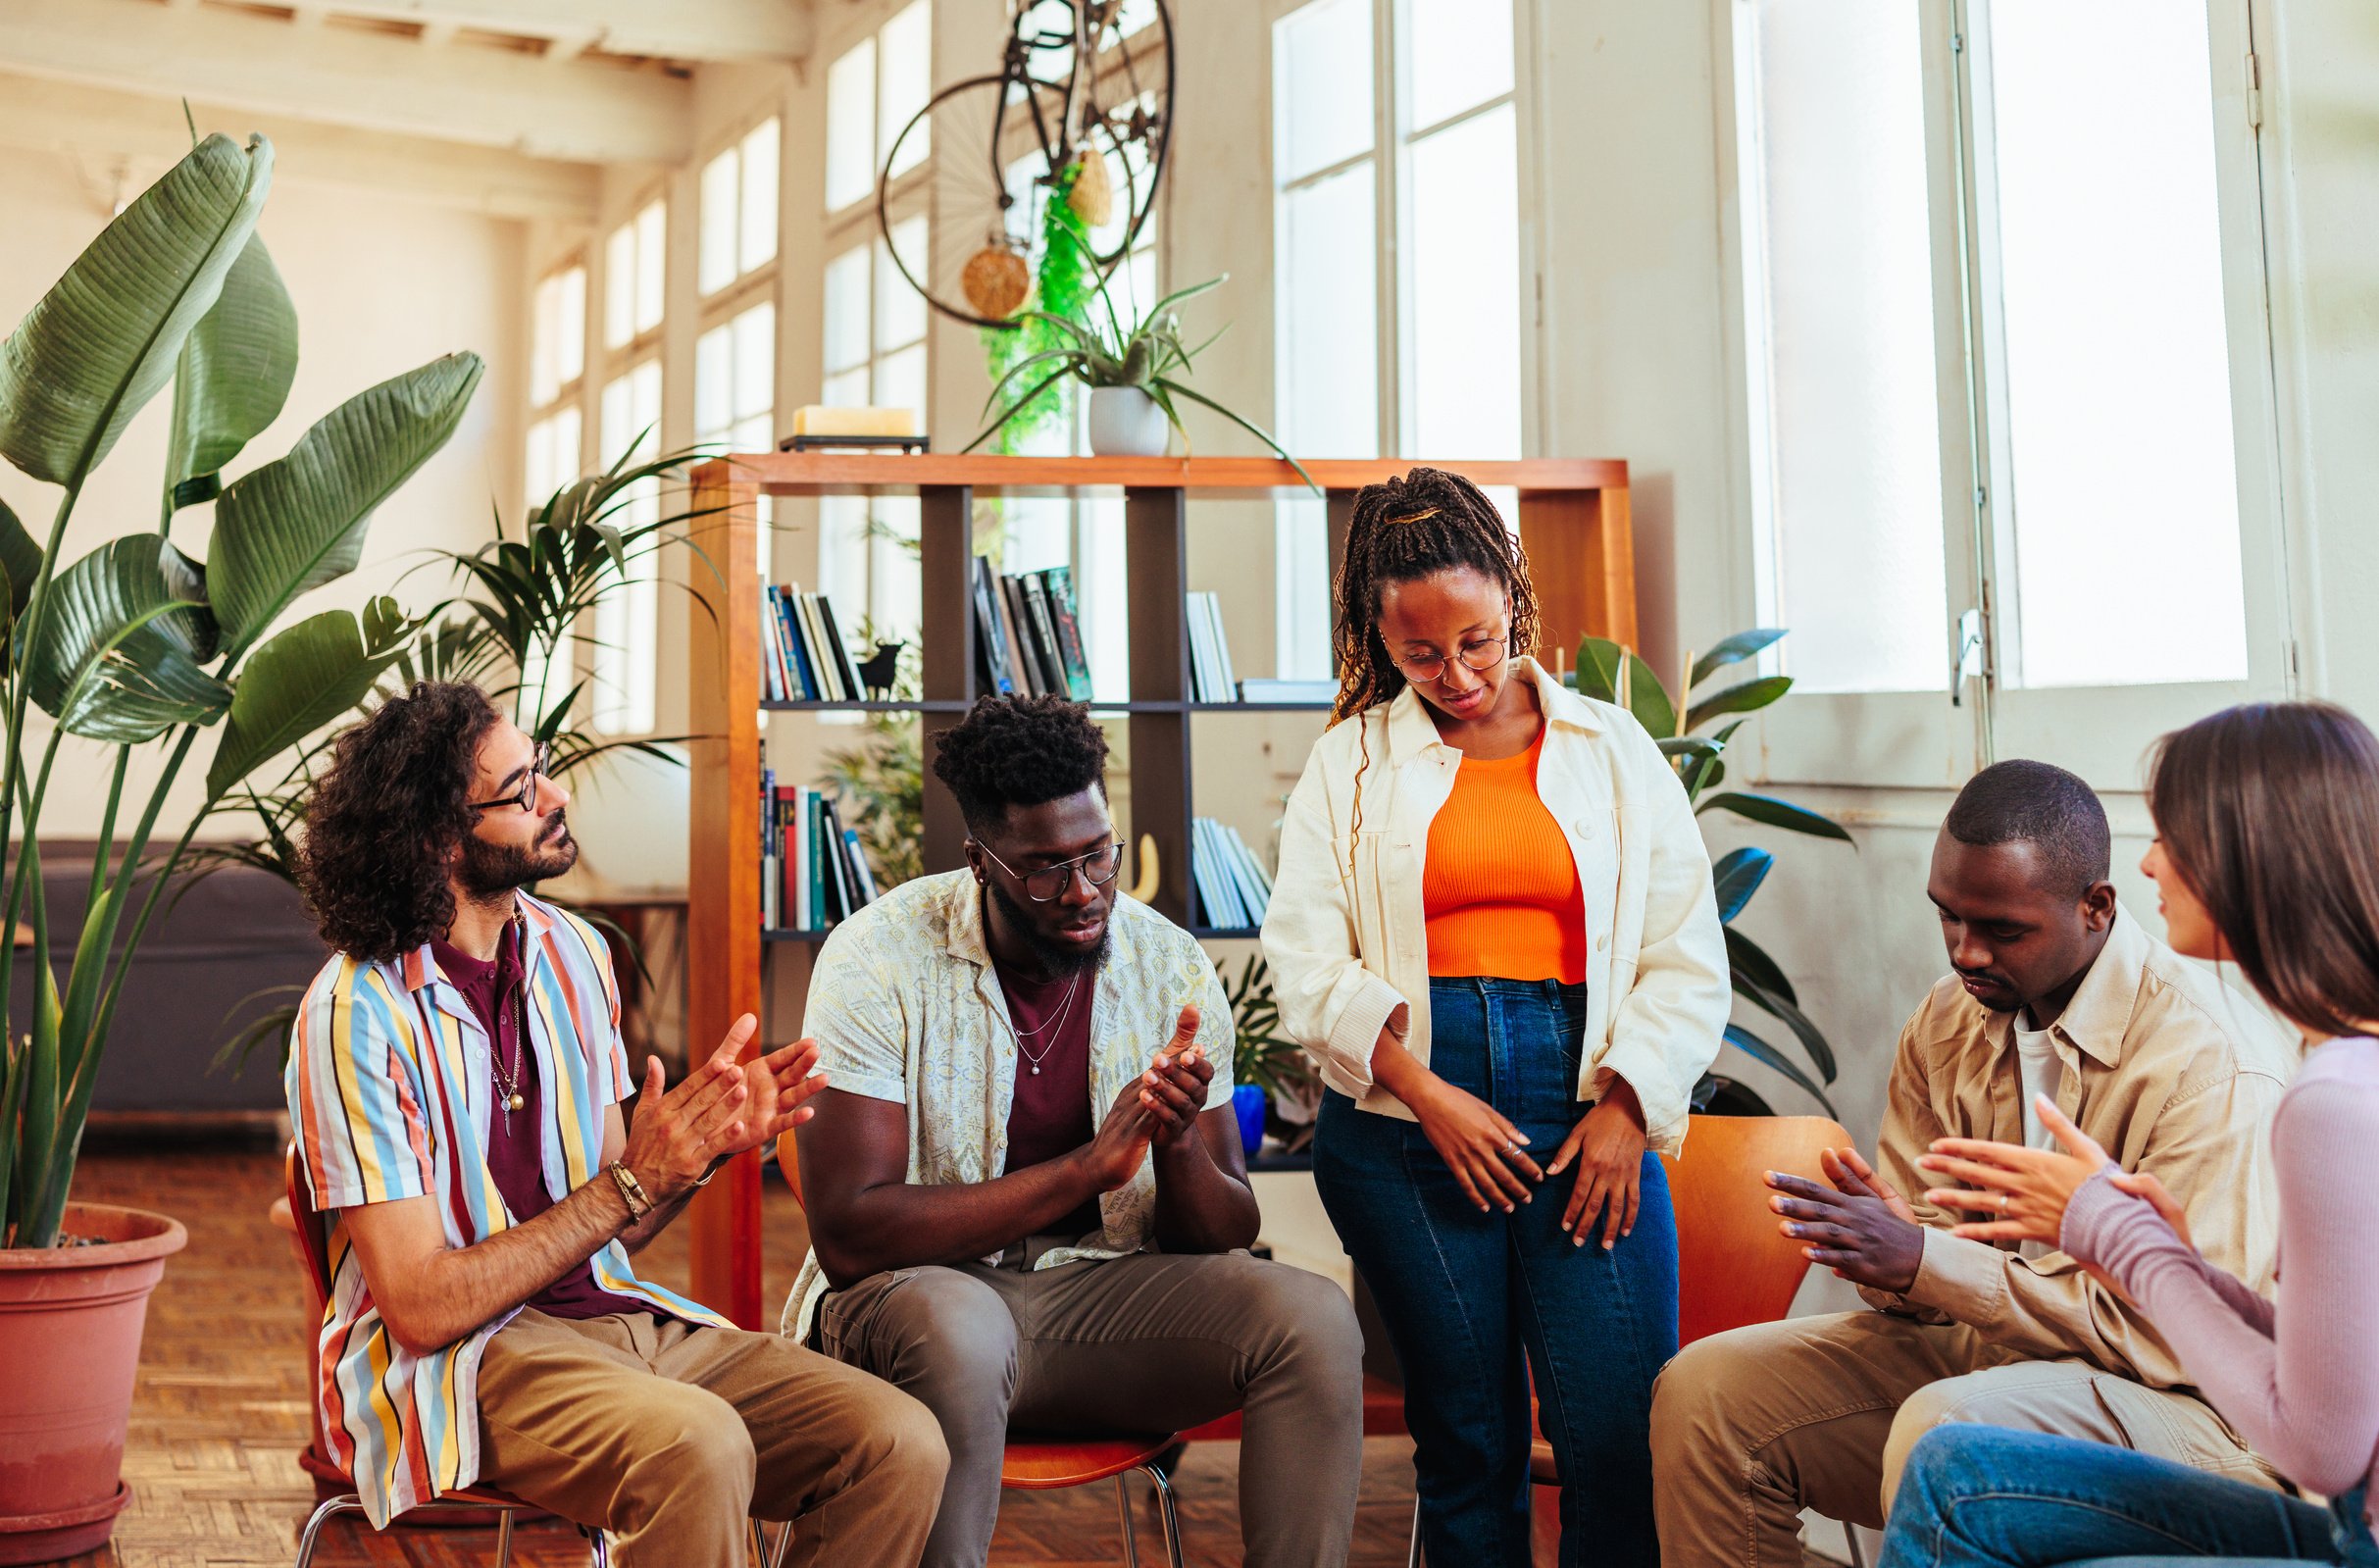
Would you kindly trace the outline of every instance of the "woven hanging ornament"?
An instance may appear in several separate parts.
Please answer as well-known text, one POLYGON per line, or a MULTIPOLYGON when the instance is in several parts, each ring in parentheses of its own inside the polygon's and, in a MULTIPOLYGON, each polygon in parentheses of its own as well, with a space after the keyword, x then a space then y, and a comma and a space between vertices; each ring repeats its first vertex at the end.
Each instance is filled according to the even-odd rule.
POLYGON ((967 261, 962 273, 961 287, 971 306, 983 317, 992 320, 1005 320, 1023 306, 1031 289, 1031 272, 1024 258, 1012 247, 997 243, 986 246, 967 261))

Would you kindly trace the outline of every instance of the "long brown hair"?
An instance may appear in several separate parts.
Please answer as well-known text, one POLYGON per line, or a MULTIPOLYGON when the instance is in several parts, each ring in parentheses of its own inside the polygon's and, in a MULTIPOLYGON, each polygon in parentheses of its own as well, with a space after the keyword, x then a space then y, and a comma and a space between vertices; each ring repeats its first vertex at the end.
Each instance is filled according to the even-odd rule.
POLYGON ((2359 1034, 2379 1019, 2379 738, 2355 716, 2328 702, 2249 703, 2224 710, 2162 737, 2153 759, 2149 801, 2166 855, 2200 899, 2251 986, 2281 1015, 2308 1031, 2328 1036, 2359 1034))
MULTIPOLYGON (((1541 633, 1541 617, 1523 547, 1489 498, 1468 478, 1418 465, 1402 477, 1363 487, 1356 495, 1334 593, 1333 644, 1341 682, 1330 722, 1332 726, 1394 697, 1409 683, 1390 657, 1377 628, 1383 589, 1390 582, 1410 582, 1447 570, 1472 569, 1503 587, 1510 607, 1509 658, 1533 651, 1541 633)), ((1369 763, 1368 731, 1360 731, 1361 756, 1356 775, 1349 862, 1362 833, 1361 782, 1369 763)))

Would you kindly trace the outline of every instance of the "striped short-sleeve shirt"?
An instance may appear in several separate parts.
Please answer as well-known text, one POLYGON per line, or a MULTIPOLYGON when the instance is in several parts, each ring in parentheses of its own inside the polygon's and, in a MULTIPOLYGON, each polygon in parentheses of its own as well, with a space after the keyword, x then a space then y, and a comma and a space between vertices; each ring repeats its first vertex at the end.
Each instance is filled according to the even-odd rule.
MULTIPOLYGON (((335 954, 311 984, 300 1009, 284 1079, 290 1114, 314 1204, 330 1219, 331 1290, 317 1342, 317 1397, 329 1457, 351 1476, 374 1525, 478 1479, 480 1430, 476 1382, 482 1348, 511 1313, 430 1354, 415 1356, 388 1334, 337 1212, 375 1203, 434 1196, 448 1244, 459 1249, 483 1240, 514 1224, 486 1164, 490 1120, 496 1114, 488 1035, 425 946, 387 963, 367 963, 335 954)), ((617 985, 603 941, 587 924, 563 910, 522 894, 530 1043, 541 1086, 541 1160, 548 1190, 567 1194, 598 1172, 607 1109, 634 1091, 619 1034, 617 985)), ((724 1325, 724 1319, 636 1276, 616 1240, 590 1259, 597 1285, 687 1321, 724 1325)))

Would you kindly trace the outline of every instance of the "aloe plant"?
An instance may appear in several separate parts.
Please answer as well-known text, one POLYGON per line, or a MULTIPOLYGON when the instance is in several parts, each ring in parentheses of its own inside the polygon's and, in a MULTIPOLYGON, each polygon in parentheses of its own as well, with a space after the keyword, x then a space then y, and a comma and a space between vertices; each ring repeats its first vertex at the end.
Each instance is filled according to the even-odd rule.
MULTIPOLYGON (((1572 683, 1584 694, 1626 707, 1650 733, 1675 769, 1697 815, 1719 810, 1776 830, 1854 843, 1847 830, 1823 815, 1770 795, 1716 789, 1726 779, 1724 752, 1747 716, 1780 701, 1794 685, 1789 675, 1754 676, 1703 693, 1715 676, 1754 658, 1788 633, 1782 629, 1756 629, 1733 634, 1688 662, 1675 697, 1649 666, 1614 641, 1592 636, 1581 639, 1572 683)), ((1776 864, 1772 851, 1744 845, 1718 858, 1713 867, 1714 885, 1735 993, 1784 1026, 1805 1053, 1810 1071, 1761 1036, 1731 1022, 1723 1037, 1801 1087, 1833 1114, 1825 1089, 1838 1076, 1837 1058, 1826 1037, 1802 1011, 1795 988, 1779 963, 1734 924, 1776 864)))
POLYGON ((450 354, 359 394, 315 424, 287 454, 224 483, 223 471, 280 412, 295 369, 295 313, 255 229, 274 173, 271 143, 212 135, 124 210, 0 344, 0 456, 60 493, 45 540, 0 505, 0 573, 5 573, 5 753, 0 762, 0 837, 16 843, 0 927, 29 926, 32 996, 13 1007, 14 967, 0 969, 0 1015, 30 1020, 0 1044, 0 1245, 40 1248, 57 1242, 98 1068, 128 968, 206 811, 274 758, 353 708, 420 628, 389 599, 316 614, 275 631, 299 596, 355 569, 373 511, 451 436, 483 372, 477 355, 450 354), (50 963, 50 923, 40 867, 40 828, 57 759, 69 739, 114 747, 87 909, 65 976, 50 963), (62 556, 69 523, 88 481, 135 415, 172 382, 175 394, 158 531, 123 533, 71 563, 62 556), (201 806, 163 854, 151 854, 168 795, 206 732, 217 734, 201 806), (213 524, 203 563, 168 536, 184 509, 212 502, 213 524), (145 800, 127 793, 135 752, 156 759, 145 800), (54 720, 45 736, 27 728, 35 705, 54 720))

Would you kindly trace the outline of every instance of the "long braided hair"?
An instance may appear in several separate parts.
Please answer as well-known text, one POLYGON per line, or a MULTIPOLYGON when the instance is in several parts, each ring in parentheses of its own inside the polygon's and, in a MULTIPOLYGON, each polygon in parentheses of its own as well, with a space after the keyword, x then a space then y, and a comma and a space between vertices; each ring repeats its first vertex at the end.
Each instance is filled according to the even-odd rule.
MULTIPOLYGON (((1491 500, 1468 478, 1437 469, 1415 466, 1404 477, 1366 486, 1357 492, 1334 593, 1333 647, 1341 682, 1330 722, 1332 726, 1394 697, 1409 683, 1389 654, 1378 628, 1383 589, 1387 583, 1412 582, 1444 571, 1468 568, 1502 585, 1510 605, 1509 657, 1534 651, 1541 632, 1541 616, 1524 550, 1491 500)), ((1368 731, 1361 733, 1362 758, 1357 770, 1352 843, 1359 843, 1361 821, 1360 783, 1369 761, 1368 731)))

